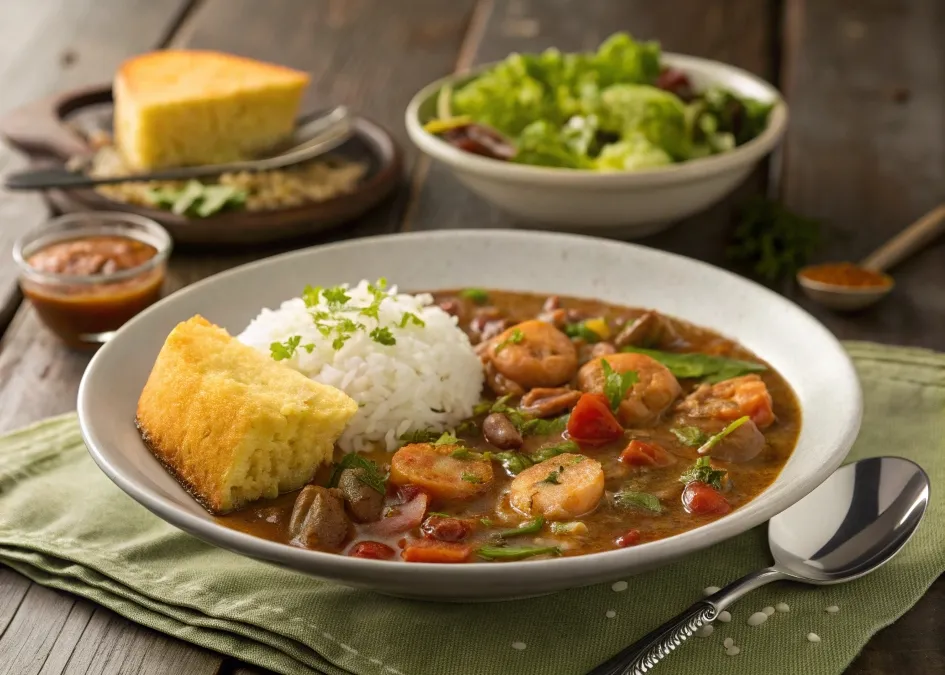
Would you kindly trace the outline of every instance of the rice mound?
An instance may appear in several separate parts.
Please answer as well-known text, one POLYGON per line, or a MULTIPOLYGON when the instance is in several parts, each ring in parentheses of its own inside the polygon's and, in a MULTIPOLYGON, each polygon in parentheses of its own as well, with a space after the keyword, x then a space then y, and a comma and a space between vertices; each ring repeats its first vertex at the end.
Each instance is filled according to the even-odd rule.
POLYGON ((431 294, 398 294, 396 287, 381 291, 364 280, 354 287, 340 286, 350 298, 342 304, 332 304, 321 294, 316 303, 297 298, 286 301, 277 309, 264 309, 237 338, 242 342, 270 355, 272 343, 284 343, 295 336, 300 336, 299 347, 283 362, 316 381, 336 387, 354 399, 360 407, 337 442, 344 453, 382 447, 391 452, 403 444, 397 439, 407 432, 431 429, 444 432, 472 415, 483 385, 482 366, 465 333, 457 326, 457 319, 434 304, 431 294), (332 330, 326 337, 327 327, 336 326, 346 318, 360 324, 337 350, 333 344, 338 334, 332 330), (370 334, 385 327, 395 344, 383 344, 370 334), (374 304, 378 318, 361 313, 374 304), (316 317, 321 323, 322 331, 316 324, 316 317))

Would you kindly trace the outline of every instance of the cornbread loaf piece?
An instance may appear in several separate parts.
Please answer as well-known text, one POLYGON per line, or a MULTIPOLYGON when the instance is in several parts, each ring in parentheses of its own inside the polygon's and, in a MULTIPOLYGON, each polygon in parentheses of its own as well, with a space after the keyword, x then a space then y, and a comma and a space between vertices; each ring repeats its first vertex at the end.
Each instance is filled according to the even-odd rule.
POLYGON ((245 345, 199 315, 177 325, 165 341, 137 404, 136 424, 146 444, 171 473, 205 508, 216 514, 227 513, 257 499, 295 490, 310 481, 319 465, 330 461, 336 440, 358 408, 354 400, 333 387, 321 384, 245 345))
POLYGON ((226 54, 206 51, 166 50, 143 54, 125 61, 116 74, 113 89, 115 107, 114 126, 116 144, 129 168, 141 170, 177 166, 214 164, 245 158, 274 145, 292 133, 303 91, 311 78, 305 73, 284 67, 226 54))

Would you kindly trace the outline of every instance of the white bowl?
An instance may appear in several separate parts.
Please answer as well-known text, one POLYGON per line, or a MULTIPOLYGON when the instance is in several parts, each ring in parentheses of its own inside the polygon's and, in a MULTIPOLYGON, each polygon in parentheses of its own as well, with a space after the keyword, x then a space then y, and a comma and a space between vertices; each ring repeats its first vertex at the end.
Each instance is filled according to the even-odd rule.
POLYGON ((626 577, 727 539, 761 523, 807 494, 838 466, 855 439, 861 417, 861 393, 852 364, 838 342, 822 325, 794 304, 754 283, 700 262, 639 246, 574 235, 498 230, 424 232, 369 238, 289 253, 228 271, 175 293, 132 320, 96 354, 82 380, 77 401, 83 435, 96 462, 120 488, 163 519, 208 542, 250 557, 271 561, 316 576, 392 594, 428 599, 477 600, 521 597, 626 577), (755 500, 713 523, 673 537, 627 549, 575 557, 506 563, 430 564, 366 560, 296 548, 256 538, 220 525, 167 474, 141 441, 133 423, 136 402, 166 335, 177 323, 199 313, 237 334, 264 307, 272 307, 299 293, 306 284, 329 285, 383 276, 405 289, 481 287, 600 298, 619 304, 653 307, 734 337, 776 367, 795 388, 804 418, 797 448, 778 479, 755 500))
POLYGON ((632 238, 645 236, 666 229, 675 222, 709 207, 734 190, 783 137, 788 119, 787 107, 777 90, 765 81, 734 66, 695 57, 665 53, 662 62, 686 73, 697 91, 718 84, 740 95, 775 104, 770 114, 768 126, 758 137, 726 153, 643 171, 605 173, 583 170, 531 166, 495 160, 463 151, 423 130, 423 124, 435 117, 437 92, 446 84, 461 85, 489 66, 484 66, 469 73, 448 76, 430 84, 413 97, 406 111, 406 125, 410 138, 426 154, 450 167, 459 181, 487 201, 519 218, 555 228, 632 238))

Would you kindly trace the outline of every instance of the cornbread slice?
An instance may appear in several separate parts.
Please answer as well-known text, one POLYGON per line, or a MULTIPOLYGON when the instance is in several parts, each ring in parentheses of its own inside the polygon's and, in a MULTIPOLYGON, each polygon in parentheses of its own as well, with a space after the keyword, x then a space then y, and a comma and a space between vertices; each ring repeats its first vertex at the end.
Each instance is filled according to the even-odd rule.
POLYGON ((164 50, 144 54, 125 61, 118 70, 113 84, 115 141, 127 165, 139 170, 178 166, 213 164, 246 158, 279 142, 292 132, 303 92, 310 79, 306 73, 284 67, 226 54, 208 51, 164 50))
POLYGON ((295 490, 310 481, 319 465, 330 461, 336 440, 358 408, 354 400, 333 387, 318 383, 240 342, 199 315, 177 325, 165 341, 137 404, 136 424, 149 448, 173 475, 205 508, 216 514, 227 513, 257 499, 295 490))

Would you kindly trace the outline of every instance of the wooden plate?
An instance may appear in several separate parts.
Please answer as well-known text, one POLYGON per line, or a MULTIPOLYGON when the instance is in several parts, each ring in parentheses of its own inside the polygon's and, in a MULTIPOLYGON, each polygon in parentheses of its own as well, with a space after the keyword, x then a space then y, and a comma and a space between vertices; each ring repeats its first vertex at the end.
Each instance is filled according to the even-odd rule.
MULTIPOLYGON (((389 194, 397 185, 402 169, 401 152, 394 140, 383 128, 359 116, 354 122, 355 136, 332 153, 347 159, 367 163, 368 171, 354 192, 316 203, 269 211, 228 211, 206 218, 191 218, 166 211, 114 201, 91 189, 51 190, 45 194, 55 208, 63 212, 102 210, 130 212, 148 217, 162 224, 178 243, 201 244, 249 244, 276 241, 320 232, 362 215, 389 194)), ((75 90, 37 101, 15 110, 0 118, 0 133, 12 146, 28 155, 34 164, 55 162, 60 164, 70 157, 91 152, 89 145, 78 129, 100 128, 111 131, 112 94, 109 86, 75 90)))

